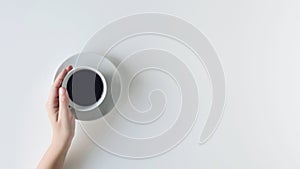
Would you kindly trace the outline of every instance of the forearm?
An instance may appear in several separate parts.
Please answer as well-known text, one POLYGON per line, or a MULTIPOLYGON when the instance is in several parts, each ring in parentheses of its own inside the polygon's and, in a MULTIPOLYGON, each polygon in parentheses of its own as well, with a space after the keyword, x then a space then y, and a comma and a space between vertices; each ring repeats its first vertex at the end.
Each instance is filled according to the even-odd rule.
POLYGON ((52 142, 47 151, 40 162, 37 168, 38 169, 62 169, 64 164, 65 158, 69 148, 69 143, 64 144, 53 142, 52 142))

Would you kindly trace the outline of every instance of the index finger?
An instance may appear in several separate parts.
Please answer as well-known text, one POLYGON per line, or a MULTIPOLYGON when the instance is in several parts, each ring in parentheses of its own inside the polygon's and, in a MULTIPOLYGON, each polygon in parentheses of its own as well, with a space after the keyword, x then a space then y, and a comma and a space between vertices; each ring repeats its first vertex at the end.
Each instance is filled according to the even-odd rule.
POLYGON ((54 82, 51 88, 50 93, 48 100, 51 105, 58 105, 58 90, 61 85, 64 78, 69 71, 74 67, 70 66, 66 67, 68 68, 63 69, 54 81, 54 82))
POLYGON ((55 88, 59 89, 58 88, 60 87, 63 80, 66 75, 73 67, 71 65, 69 66, 63 70, 62 71, 57 77, 54 82, 52 87, 55 88))

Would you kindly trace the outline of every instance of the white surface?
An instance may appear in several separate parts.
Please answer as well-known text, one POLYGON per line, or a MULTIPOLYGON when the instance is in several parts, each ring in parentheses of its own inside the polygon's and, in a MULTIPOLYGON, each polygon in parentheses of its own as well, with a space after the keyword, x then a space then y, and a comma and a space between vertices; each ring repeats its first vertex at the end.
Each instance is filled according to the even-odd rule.
POLYGON ((264 0, 244 1, 233 0, 227 1, 155 1, 113 1, 99 2, 48 1, 21 1, 17 2, 7 1, 0 1, 0 16, 1 22, 0 33, 1 65, 0 70, 2 79, 0 88, 2 121, 1 126, 1 145, 0 164, 1 168, 34 168, 45 151, 51 139, 51 130, 44 107, 53 76, 60 63, 72 54, 77 53, 84 45, 87 40, 99 29, 113 19, 139 12, 162 12, 172 14, 184 18, 206 34, 217 50, 226 76, 227 92, 227 100, 225 113, 221 124, 213 137, 206 144, 199 146, 199 122, 195 125, 188 137, 177 147, 171 151, 159 157, 145 160, 130 160, 116 157, 101 150, 93 145, 82 132, 78 125, 74 145, 81 144, 79 148, 72 147, 67 162, 67 168, 176 168, 230 168, 234 169, 243 168, 247 169, 258 168, 300 168, 300 125, 299 121, 300 81, 298 76, 300 59, 300 21, 300 2, 295 0, 281 1, 264 0))

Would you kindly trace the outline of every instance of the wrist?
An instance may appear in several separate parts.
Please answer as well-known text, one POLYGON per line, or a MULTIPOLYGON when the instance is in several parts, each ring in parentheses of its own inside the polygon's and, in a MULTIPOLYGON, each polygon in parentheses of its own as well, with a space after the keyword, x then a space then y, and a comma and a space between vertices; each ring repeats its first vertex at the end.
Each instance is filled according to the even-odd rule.
POLYGON ((68 150, 71 144, 72 139, 59 139, 53 138, 51 143, 51 147, 56 150, 61 152, 66 151, 68 150))

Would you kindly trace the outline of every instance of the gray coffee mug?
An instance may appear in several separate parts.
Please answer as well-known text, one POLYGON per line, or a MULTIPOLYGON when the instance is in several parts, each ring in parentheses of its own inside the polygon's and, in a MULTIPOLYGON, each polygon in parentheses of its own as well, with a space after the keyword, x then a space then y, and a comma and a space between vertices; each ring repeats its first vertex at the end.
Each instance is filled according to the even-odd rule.
POLYGON ((62 86, 66 88, 68 92, 69 96, 69 104, 71 108, 72 109, 84 112, 92 110, 96 108, 102 103, 105 98, 107 91, 107 84, 105 79, 103 75, 97 70, 93 68, 85 66, 84 66, 74 68, 69 72, 68 72, 64 79, 62 83, 62 86))

